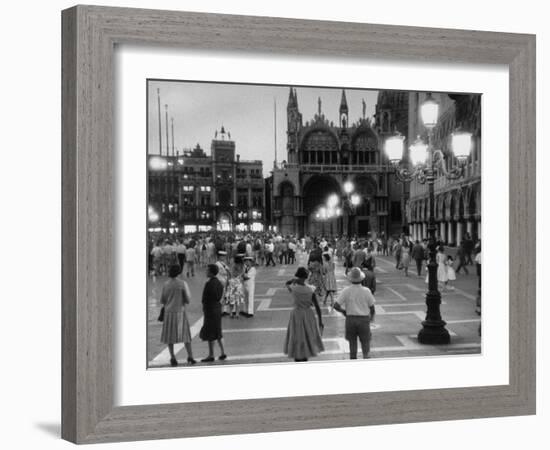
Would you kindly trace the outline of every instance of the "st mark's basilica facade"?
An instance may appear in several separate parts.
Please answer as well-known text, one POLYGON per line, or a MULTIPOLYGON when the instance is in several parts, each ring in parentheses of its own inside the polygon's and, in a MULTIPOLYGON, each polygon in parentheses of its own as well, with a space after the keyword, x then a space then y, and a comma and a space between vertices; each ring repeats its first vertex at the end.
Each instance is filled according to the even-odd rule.
POLYGON ((311 120, 304 122, 300 111, 296 89, 290 88, 287 110, 287 159, 274 168, 272 182, 272 222, 282 234, 338 235, 351 233, 365 236, 369 234, 399 234, 406 228, 405 205, 407 187, 397 181, 383 150, 385 138, 396 129, 407 134, 408 120, 408 92, 379 91, 374 120, 366 117, 366 106, 363 100, 363 115, 357 121, 351 122, 345 89, 342 91, 337 124, 329 121, 323 112, 321 98, 319 98, 317 112, 311 120), (333 199, 332 209, 327 209, 327 201, 333 199), (357 200, 352 203, 353 196, 357 200))

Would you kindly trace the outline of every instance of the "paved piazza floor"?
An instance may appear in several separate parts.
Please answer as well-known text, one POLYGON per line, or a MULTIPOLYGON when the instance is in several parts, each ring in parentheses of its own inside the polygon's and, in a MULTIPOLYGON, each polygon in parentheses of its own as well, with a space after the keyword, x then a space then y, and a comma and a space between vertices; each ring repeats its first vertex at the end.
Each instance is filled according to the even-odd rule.
MULTIPOLYGON (((457 275, 453 290, 443 291, 441 311, 451 336, 451 345, 434 346, 419 344, 416 336, 425 317, 426 306, 424 296, 427 289, 424 271, 422 277, 417 276, 413 267, 408 277, 401 271, 395 269, 393 258, 376 256, 377 266, 376 318, 372 326, 371 358, 391 358, 480 353, 481 347, 478 332, 480 318, 475 312, 475 300, 477 281, 474 268, 469 266, 470 275, 457 275)), ((255 314, 253 318, 223 319, 224 344, 228 358, 225 362, 215 362, 210 364, 225 364, 291 362, 282 352, 289 315, 292 308, 291 297, 284 287, 284 282, 292 277, 298 265, 304 264, 304 257, 300 256, 296 265, 279 265, 269 268, 259 267, 256 279, 255 314)), ((161 287, 166 278, 159 277, 155 282, 151 277, 148 284, 148 359, 150 368, 169 367, 169 358, 167 347, 160 343, 161 324, 157 320, 160 309, 159 300, 161 287)), ((344 336, 344 316, 326 307, 322 307, 324 324, 323 341, 326 349, 315 360, 339 360, 349 358, 349 348, 344 336)), ((207 356, 207 344, 197 337, 202 324, 201 295, 205 280, 205 269, 199 268, 196 277, 187 279, 193 296, 187 311, 193 338, 194 359, 199 360, 207 356)), ((348 285, 341 262, 337 261, 336 276, 339 290, 348 285)), ((176 344, 177 357, 184 368, 187 356, 182 344, 176 344)))

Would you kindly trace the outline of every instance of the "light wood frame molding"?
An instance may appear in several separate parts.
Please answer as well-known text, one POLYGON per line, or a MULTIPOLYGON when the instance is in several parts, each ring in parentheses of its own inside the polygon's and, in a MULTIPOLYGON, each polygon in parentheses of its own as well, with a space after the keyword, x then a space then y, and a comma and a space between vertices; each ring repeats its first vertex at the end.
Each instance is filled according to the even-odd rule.
POLYGON ((87 443, 358 426, 378 424, 535 414, 535 372, 535 241, 535 39, 533 35, 244 16, 88 6, 76 6, 62 12, 62 314, 62 438, 78 443, 87 443), (493 386, 229 401, 113 407, 113 352, 112 348, 114 299, 113 229, 114 146, 113 119, 114 84, 113 53, 116 44, 139 44, 190 48, 333 57, 405 59, 415 61, 448 61, 479 64, 504 64, 509 68, 510 100, 509 122, 510 164, 510 261, 509 384, 493 386))

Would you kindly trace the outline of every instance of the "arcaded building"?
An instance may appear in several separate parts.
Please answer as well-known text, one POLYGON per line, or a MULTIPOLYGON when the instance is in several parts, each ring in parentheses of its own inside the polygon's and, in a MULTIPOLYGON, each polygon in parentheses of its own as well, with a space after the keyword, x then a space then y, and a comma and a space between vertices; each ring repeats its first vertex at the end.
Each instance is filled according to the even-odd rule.
MULTIPOLYGON (((473 146, 465 170, 464 176, 456 180, 448 180, 440 171, 434 185, 435 197, 434 205, 438 239, 449 245, 459 245, 467 232, 474 239, 481 237, 481 95, 447 94, 434 94, 433 96, 439 104, 440 110, 439 120, 434 130, 434 148, 442 150, 446 157, 446 165, 453 164, 452 153, 450 146, 452 132, 459 128, 472 134, 473 146)), ((415 240, 428 237, 429 204, 428 187, 415 181, 410 184, 410 196, 407 203, 407 218, 411 235, 415 240)), ((418 109, 426 97, 425 93, 409 93, 410 112, 409 141, 414 140, 417 135, 423 135, 425 131, 419 118, 418 109)))

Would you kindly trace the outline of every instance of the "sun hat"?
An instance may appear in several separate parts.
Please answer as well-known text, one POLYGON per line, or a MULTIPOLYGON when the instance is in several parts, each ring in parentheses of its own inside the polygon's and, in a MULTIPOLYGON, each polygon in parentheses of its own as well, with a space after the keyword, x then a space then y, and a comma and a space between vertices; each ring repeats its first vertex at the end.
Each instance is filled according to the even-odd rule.
POLYGON ((347 276, 348 280, 353 283, 359 283, 366 277, 361 269, 357 267, 353 267, 349 272, 347 276))

